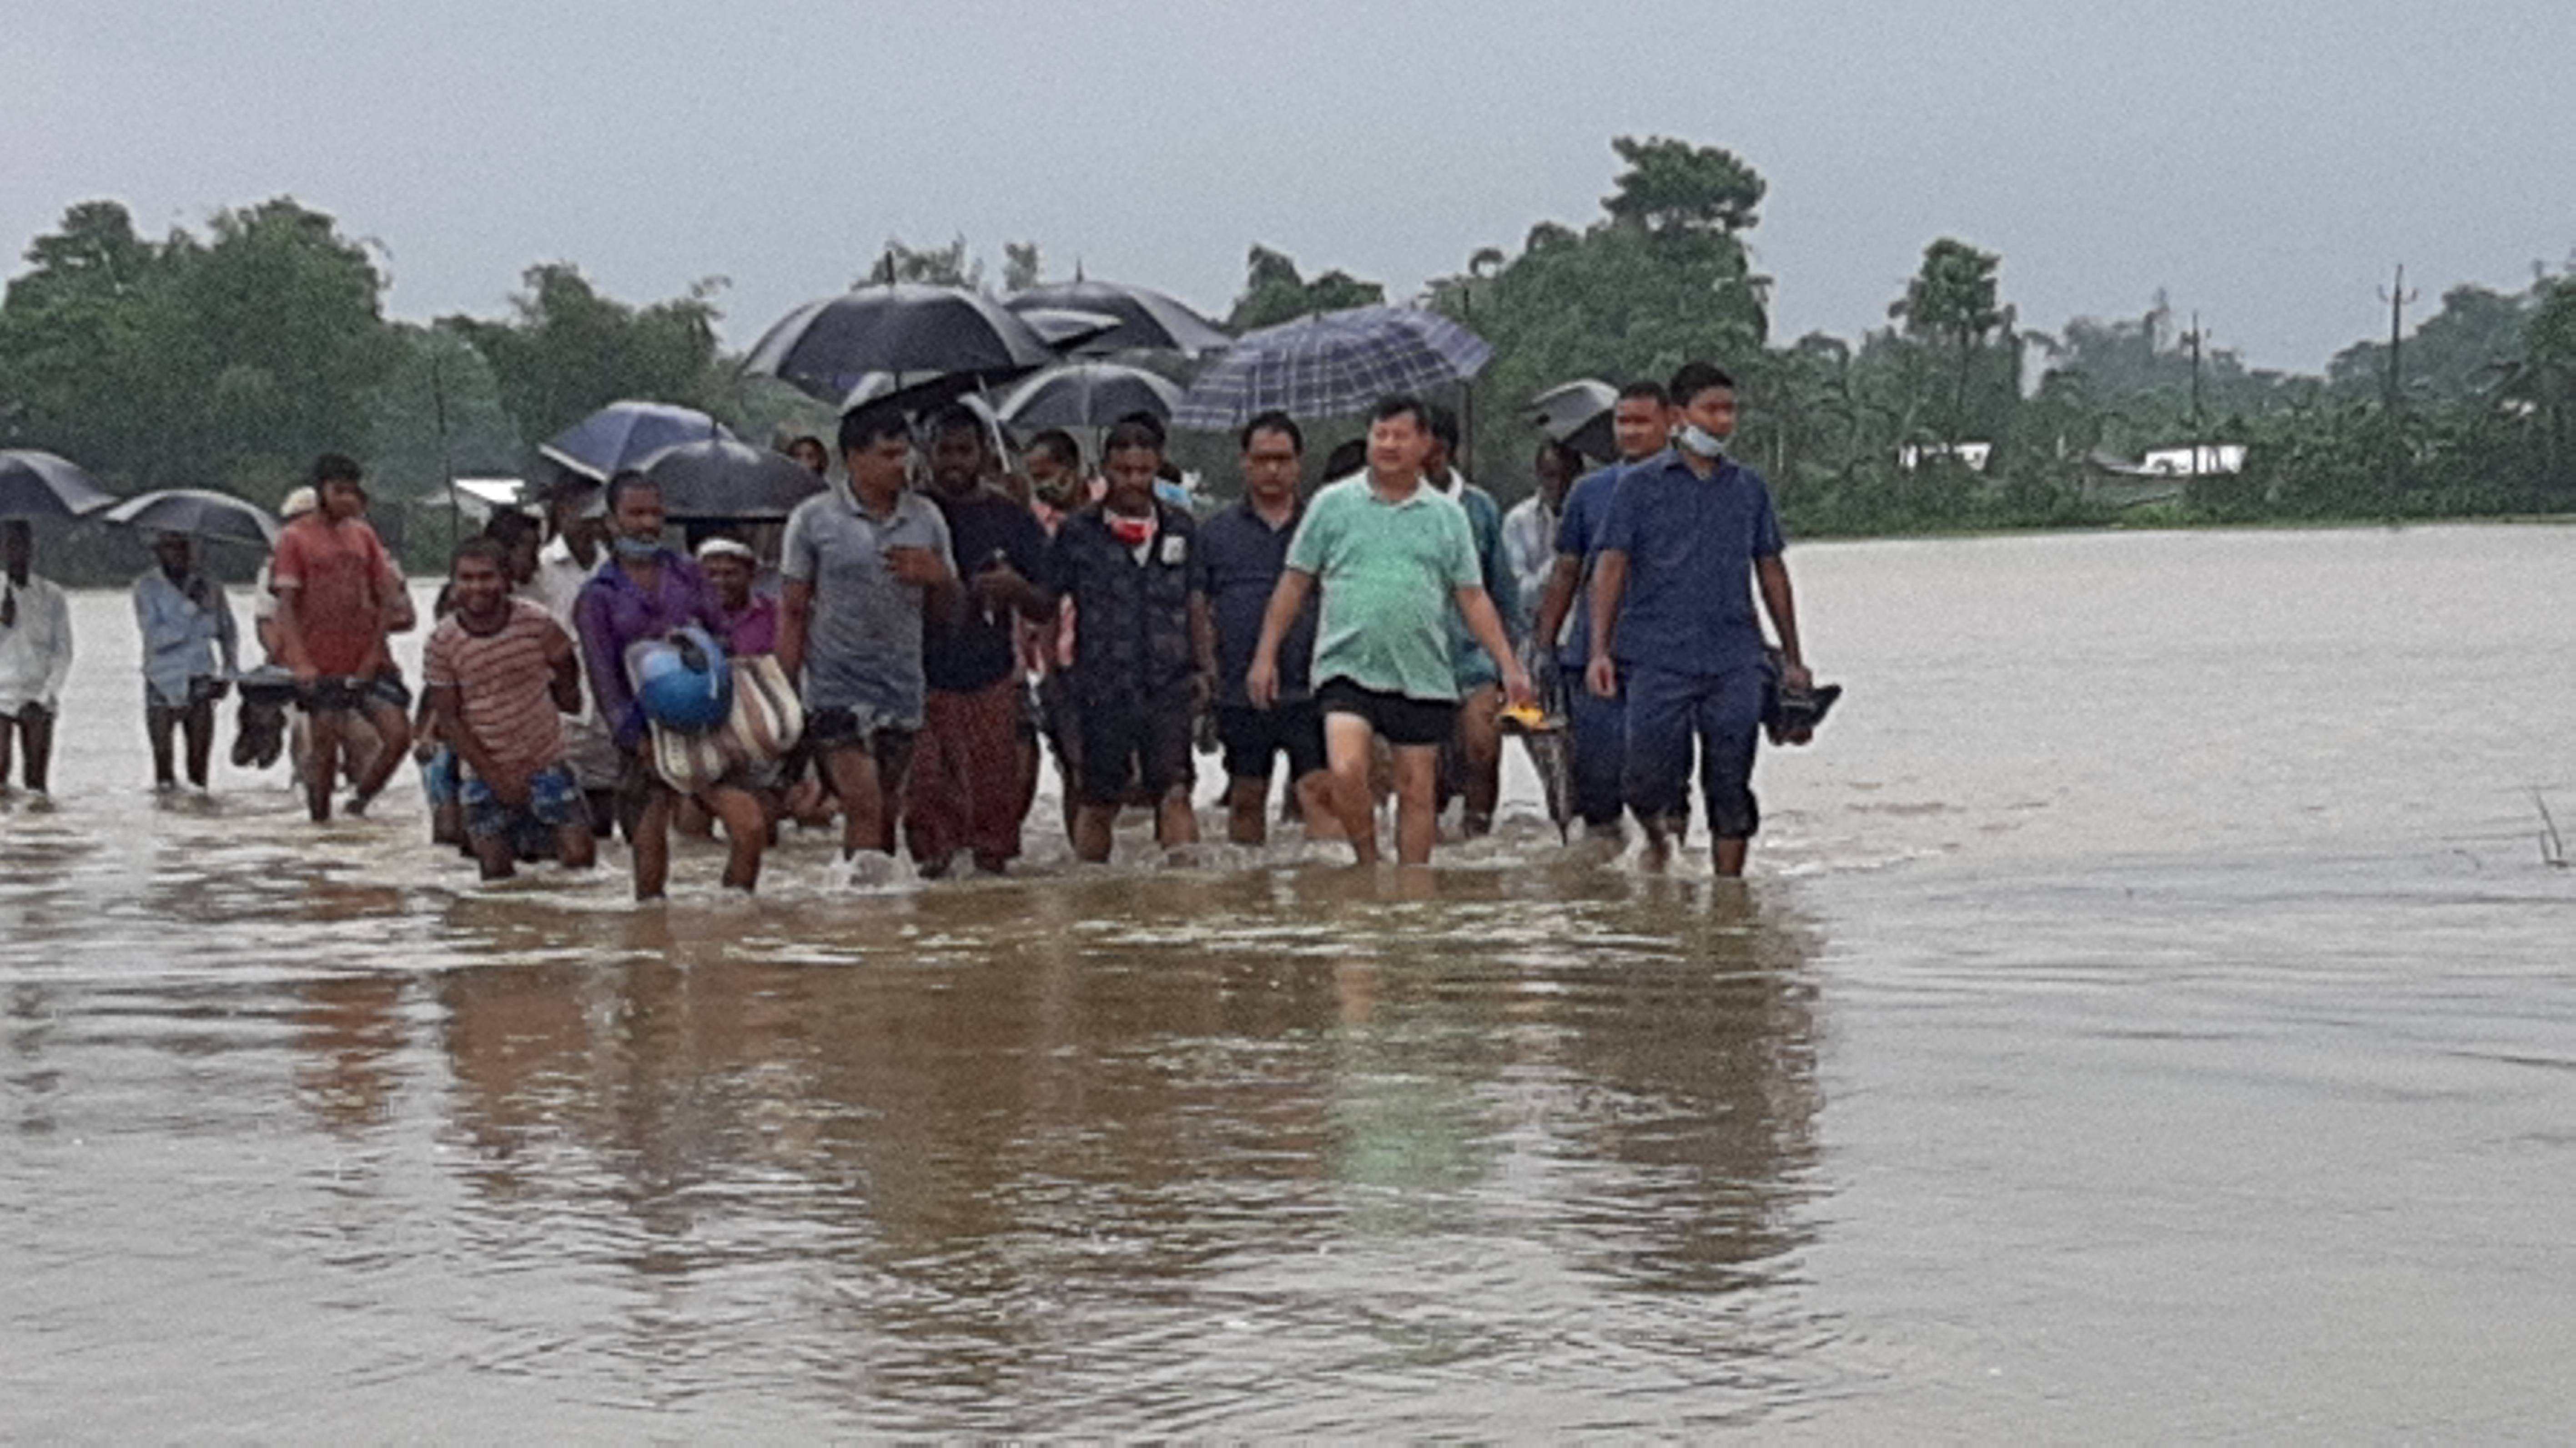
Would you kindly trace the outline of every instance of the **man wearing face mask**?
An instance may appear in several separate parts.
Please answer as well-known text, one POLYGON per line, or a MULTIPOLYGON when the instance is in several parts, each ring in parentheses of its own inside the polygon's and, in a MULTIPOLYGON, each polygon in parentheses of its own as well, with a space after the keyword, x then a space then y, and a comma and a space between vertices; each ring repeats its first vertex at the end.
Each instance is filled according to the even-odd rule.
POLYGON ((1648 833, 1648 863, 1661 865, 1683 823, 1695 743, 1718 875, 1739 877, 1760 818, 1749 780, 1769 681, 1764 640, 1751 600, 1755 584, 1780 643, 1784 688, 1810 687, 1773 505, 1764 479, 1723 455, 1737 418, 1733 380, 1715 365, 1692 361, 1676 372, 1669 389, 1679 413, 1674 450, 1632 467, 1619 482, 1604 526, 1592 584, 1587 685, 1596 696, 1626 695, 1627 711, 1623 794, 1648 833))

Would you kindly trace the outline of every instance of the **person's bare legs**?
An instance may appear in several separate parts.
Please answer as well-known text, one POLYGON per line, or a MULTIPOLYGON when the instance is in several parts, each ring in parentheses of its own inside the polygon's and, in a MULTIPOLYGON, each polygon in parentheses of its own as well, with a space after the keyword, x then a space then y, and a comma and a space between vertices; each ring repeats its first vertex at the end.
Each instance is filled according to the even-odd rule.
POLYGON ((1237 845, 1260 846, 1266 842, 1266 811, 1268 792, 1267 777, 1232 777, 1227 792, 1229 841, 1237 845))
POLYGON ((1397 810, 1396 832, 1399 863, 1410 865, 1428 864, 1436 837, 1437 823, 1438 746, 1395 746, 1392 751, 1397 810))
POLYGON ((1166 790, 1157 802, 1155 827, 1157 843, 1167 849, 1197 843, 1200 837, 1189 788, 1186 784, 1177 784, 1166 790))
POLYGON ((563 869, 584 870, 594 867, 596 860, 597 837, 586 818, 577 818, 573 822, 556 828, 557 862, 563 869))
POLYGON ((1721 838, 1714 840, 1712 847, 1712 861, 1715 874, 1723 878, 1740 878, 1744 873, 1749 852, 1749 840, 1744 838, 1721 838))
POLYGON ((379 746, 367 762, 365 771, 355 784, 350 812, 358 813, 379 794, 409 752, 410 742, 409 722, 402 709, 378 699, 367 706, 366 714, 378 737, 379 746))
POLYGON ((14 715, 0 715, 0 793, 4 793, 8 788, 15 741, 21 726, 14 715))
POLYGON ((332 795, 339 771, 343 727, 347 717, 346 711, 337 709, 307 710, 307 734, 308 750, 304 763, 304 784, 310 819, 316 823, 327 822, 331 815, 332 795))
POLYGON ((670 821, 675 795, 658 777, 645 781, 643 801, 629 838, 637 901, 660 899, 666 892, 670 847, 670 821))
POLYGON ((506 830, 488 835, 469 835, 470 847, 479 865, 479 878, 485 881, 507 880, 515 876, 515 851, 510 832, 506 830))
POLYGON ((1354 850, 1357 863, 1370 866, 1379 860, 1375 823, 1374 752, 1376 734, 1366 718, 1360 715, 1334 712, 1325 714, 1328 786, 1332 812, 1354 850))
POLYGON ((1121 806, 1114 802, 1104 804, 1082 801, 1073 807, 1071 831, 1072 843, 1077 859, 1093 863, 1105 862, 1110 858, 1114 837, 1114 828, 1121 806))
POLYGON ((738 786, 719 784, 696 798, 722 823, 729 846, 729 857, 722 881, 725 887, 750 892, 755 888, 768 835, 768 818, 759 796, 738 786))
POLYGON ((1312 841, 1333 841, 1345 838, 1344 828, 1333 807, 1331 777, 1328 770, 1316 770, 1296 779, 1293 784, 1294 799, 1308 839, 1312 841))
POLYGON ((894 812, 887 800, 877 760, 864 742, 852 741, 833 744, 822 751, 819 762, 841 804, 843 859, 853 859, 863 850, 891 855, 894 812))
POLYGON ((1489 833, 1499 797, 1502 747, 1500 716, 1503 694, 1499 685, 1485 685, 1469 693, 1459 707, 1456 728, 1462 798, 1462 832, 1470 838, 1489 833))

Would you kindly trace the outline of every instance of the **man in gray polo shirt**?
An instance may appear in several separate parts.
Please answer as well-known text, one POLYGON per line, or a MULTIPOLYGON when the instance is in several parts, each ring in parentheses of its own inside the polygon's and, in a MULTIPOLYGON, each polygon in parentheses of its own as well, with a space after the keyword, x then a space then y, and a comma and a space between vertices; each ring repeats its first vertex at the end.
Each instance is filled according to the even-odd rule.
POLYGON ((946 524, 935 506, 906 487, 911 446, 901 413, 878 407, 845 415, 838 437, 848 476, 798 506, 785 527, 781 566, 784 576, 777 658, 791 678, 801 674, 807 738, 842 805, 844 856, 853 859, 863 850, 892 855, 900 794, 924 705, 923 632, 925 612, 944 619, 954 614, 960 596, 946 524))

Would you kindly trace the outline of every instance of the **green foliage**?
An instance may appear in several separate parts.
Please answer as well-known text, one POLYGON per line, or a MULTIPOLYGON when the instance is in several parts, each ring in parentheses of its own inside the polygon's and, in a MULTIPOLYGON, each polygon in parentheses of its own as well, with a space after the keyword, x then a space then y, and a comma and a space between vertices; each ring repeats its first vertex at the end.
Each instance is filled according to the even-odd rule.
POLYGON ((1383 303, 1386 298, 1381 284, 1359 280, 1337 269, 1310 280, 1303 277, 1291 257, 1257 244, 1249 249, 1245 288, 1228 315, 1227 329, 1237 333, 1287 322, 1312 313, 1383 303))
POLYGON ((121 489, 183 484, 234 489, 270 499, 321 450, 358 447, 369 426, 369 396, 398 358, 380 313, 381 275, 360 245, 340 236, 331 218, 282 198, 216 214, 203 241, 180 230, 158 245, 136 236, 125 208, 109 201, 70 207, 61 230, 29 245, 30 272, 12 283, 0 311, 0 436, 74 457, 121 489))
POLYGON ((499 401, 531 444, 551 436, 610 402, 628 398, 706 407, 719 400, 724 390, 714 334, 713 283, 699 283, 684 297, 638 307, 601 295, 571 263, 548 263, 529 268, 509 319, 494 322, 458 317, 441 321, 486 357, 497 381, 499 401))
POLYGON ((1765 182, 1729 151, 1659 138, 1645 141, 1621 137, 1612 146, 1629 165, 1599 219, 1580 231, 1545 221, 1531 228, 1517 257, 1489 247, 1475 253, 1465 274, 1434 282, 1432 305, 1493 343, 1495 355, 1475 384, 1488 420, 1475 441, 1473 472, 1508 502, 1526 491, 1531 434, 1511 419, 1531 397, 1559 383, 1588 375, 1617 385, 1642 377, 1660 380, 1694 357, 1737 361, 1758 354, 1768 331, 1768 278, 1752 273, 1749 254, 1737 233, 1753 225, 1765 182))

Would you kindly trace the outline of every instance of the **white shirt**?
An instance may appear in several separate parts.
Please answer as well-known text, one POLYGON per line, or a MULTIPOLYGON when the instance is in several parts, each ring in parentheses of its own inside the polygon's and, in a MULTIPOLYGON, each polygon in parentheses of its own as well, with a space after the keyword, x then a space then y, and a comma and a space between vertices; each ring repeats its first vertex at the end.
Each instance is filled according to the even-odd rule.
POLYGON ((72 661, 73 645, 67 597, 58 585, 31 573, 25 585, 16 584, 0 573, 0 594, 11 598, 14 622, 0 627, 0 714, 13 715, 28 702, 54 709, 72 661))

